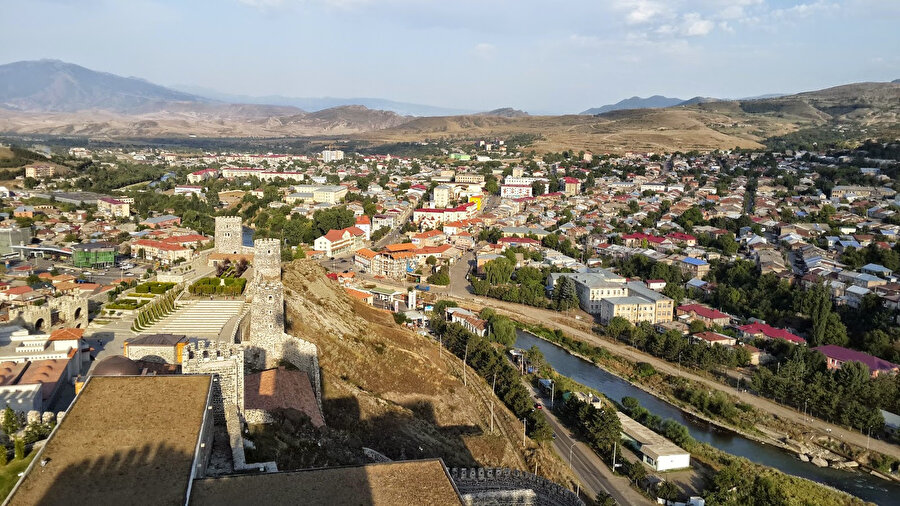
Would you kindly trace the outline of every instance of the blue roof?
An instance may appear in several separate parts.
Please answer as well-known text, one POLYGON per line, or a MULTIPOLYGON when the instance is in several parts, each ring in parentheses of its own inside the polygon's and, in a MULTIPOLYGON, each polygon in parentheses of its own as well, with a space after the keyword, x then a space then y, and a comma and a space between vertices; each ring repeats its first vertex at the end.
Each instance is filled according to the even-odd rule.
POLYGON ((681 261, 688 264, 697 266, 708 265, 708 264, 709 263, 704 260, 691 257, 686 257, 681 261))
POLYGON ((166 215, 160 216, 147 218, 143 223, 154 223, 152 224, 160 223, 176 219, 179 217, 169 214, 166 215))
POLYGON ((879 264, 870 263, 862 267, 861 269, 866 271, 890 273, 892 270, 879 264))

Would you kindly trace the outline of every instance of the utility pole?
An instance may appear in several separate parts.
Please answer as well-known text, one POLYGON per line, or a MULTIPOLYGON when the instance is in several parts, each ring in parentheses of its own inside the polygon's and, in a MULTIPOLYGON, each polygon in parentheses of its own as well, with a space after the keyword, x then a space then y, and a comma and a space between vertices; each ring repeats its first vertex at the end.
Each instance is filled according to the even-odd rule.
POLYGON ((870 436, 871 427, 870 425, 867 429, 867 439, 866 448, 867 452, 869 450, 870 436))
POLYGON ((570 445, 569 460, 569 466, 572 467, 572 462, 573 450, 575 445, 575 441, 572 441, 572 444, 570 445))
MULTIPOLYGON (((494 432, 494 399, 495 395, 492 395, 491 400, 491 419, 490 421, 491 425, 491 434, 495 433, 494 432)), ((496 371, 494 374, 492 386, 492 394, 495 394, 496 378, 496 371)))
POLYGON ((612 469, 614 473, 616 468, 616 462, 615 464, 616 459, 617 443, 618 442, 614 442, 614 450, 612 460, 612 469))
POLYGON ((526 438, 527 422, 527 418, 523 417, 523 449, 526 445, 526 438))
POLYGON ((466 369, 467 353, 468 343, 466 343, 466 347, 465 348, 463 364, 464 382, 464 386, 467 386, 467 378, 466 369))
POLYGON ((490 408, 491 412, 490 417, 490 423, 491 427, 490 430, 492 435, 494 432, 494 401, 492 398, 490 408))
POLYGON ((555 381, 551 381, 551 408, 552 410, 555 406, 554 401, 555 385, 555 381))

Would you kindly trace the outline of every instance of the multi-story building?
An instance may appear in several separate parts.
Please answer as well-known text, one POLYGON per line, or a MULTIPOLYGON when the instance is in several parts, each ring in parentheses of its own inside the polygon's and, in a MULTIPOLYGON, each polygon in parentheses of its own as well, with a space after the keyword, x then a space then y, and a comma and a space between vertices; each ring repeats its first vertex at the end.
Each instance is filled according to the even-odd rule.
POLYGON ((321 153, 321 157, 324 163, 329 163, 335 161, 339 161, 344 159, 344 152, 341 150, 323 150, 321 153))
POLYGON ((337 230, 333 229, 324 235, 318 238, 314 242, 314 250, 319 251, 323 251, 325 255, 330 257, 339 256, 360 249, 366 233, 357 227, 354 226, 343 229, 337 230))
POLYGON ((572 177, 563 177, 562 180, 564 184, 564 193, 568 196, 572 196, 577 195, 581 193, 581 181, 576 178, 572 177))
POLYGON ((180 261, 189 261, 193 254, 193 250, 183 246, 162 241, 141 239, 133 241, 131 245, 131 253, 132 257, 139 257, 159 261, 164 264, 171 264, 180 261))
POLYGON ((313 190, 313 201, 320 203, 337 204, 346 196, 348 189, 343 186, 322 186, 313 190))
POLYGON ((516 184, 503 184, 500 189, 502 198, 515 198, 532 197, 532 185, 516 184))
POLYGON ((484 184, 484 176, 480 174, 470 173, 460 173, 455 175, 455 182, 460 183, 473 184, 484 184))
POLYGON ((103 197, 97 200, 98 212, 115 217, 126 217, 130 216, 130 204, 114 198, 103 197))
POLYGON ((703 278, 710 270, 710 264, 704 260, 691 257, 686 257, 678 264, 681 270, 695 278, 703 278))
POLYGON ((432 201, 435 208, 444 208, 448 207, 453 196, 453 186, 442 184, 436 186, 433 191, 432 201))
POLYGON ((39 164, 41 165, 29 165, 25 167, 25 177, 29 177, 39 179, 48 177, 52 177, 55 173, 55 168, 50 165, 39 164))
POLYGON ((629 282, 625 278, 605 269, 601 269, 593 272, 579 273, 552 273, 548 278, 548 291, 553 289, 562 277, 570 278, 574 283, 580 306, 586 312, 600 316, 601 322, 608 323, 613 317, 620 316, 633 323, 645 321, 655 324, 673 320, 673 300, 648 288, 641 282, 629 282))
POLYGON ((85 243, 72 246, 72 261, 75 266, 81 268, 88 268, 109 267, 115 265, 117 248, 115 244, 107 243, 85 243))

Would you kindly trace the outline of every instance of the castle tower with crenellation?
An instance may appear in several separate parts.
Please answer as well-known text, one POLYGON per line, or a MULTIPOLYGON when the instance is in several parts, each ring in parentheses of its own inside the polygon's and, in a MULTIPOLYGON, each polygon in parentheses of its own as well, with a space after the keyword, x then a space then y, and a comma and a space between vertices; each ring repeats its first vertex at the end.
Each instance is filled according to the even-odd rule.
POLYGON ((256 239, 254 242, 254 248, 253 265, 257 278, 261 282, 280 279, 281 275, 281 242, 277 239, 256 239))
POLYGON ((243 231, 241 218, 238 216, 219 216, 215 218, 215 244, 216 252, 227 254, 239 254, 243 252, 243 231))

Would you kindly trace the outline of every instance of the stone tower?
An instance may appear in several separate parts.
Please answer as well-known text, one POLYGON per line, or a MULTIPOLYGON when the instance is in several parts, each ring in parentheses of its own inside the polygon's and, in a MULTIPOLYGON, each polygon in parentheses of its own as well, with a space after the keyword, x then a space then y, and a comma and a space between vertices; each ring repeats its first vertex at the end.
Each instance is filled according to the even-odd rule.
POLYGON ((253 297, 250 310, 250 321, 249 342, 250 346, 257 345, 265 348, 265 340, 270 336, 280 336, 284 331, 284 291, 280 281, 261 280, 257 287, 253 297))
POLYGON ((253 265, 256 275, 260 282, 275 280, 279 280, 281 275, 281 245, 279 239, 258 239, 254 241, 254 250, 253 265))
POLYGON ((237 254, 242 253, 243 246, 242 239, 243 232, 241 218, 237 216, 220 216, 215 218, 215 244, 216 252, 228 254, 237 254))

